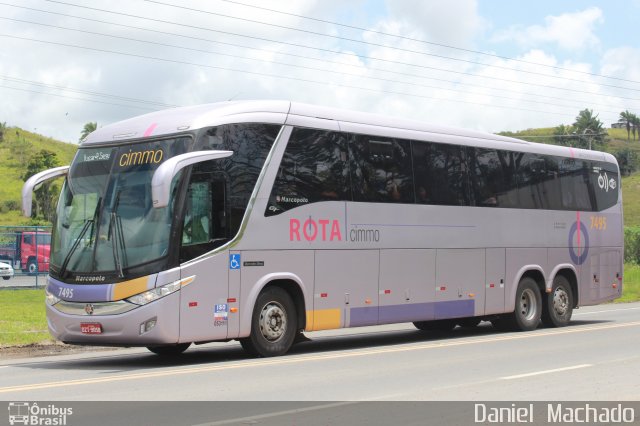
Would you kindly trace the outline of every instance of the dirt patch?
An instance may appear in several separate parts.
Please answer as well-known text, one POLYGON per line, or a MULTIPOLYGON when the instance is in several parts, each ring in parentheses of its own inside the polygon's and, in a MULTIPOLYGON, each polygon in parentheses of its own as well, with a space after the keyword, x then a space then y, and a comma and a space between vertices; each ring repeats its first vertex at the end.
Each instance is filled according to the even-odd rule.
POLYGON ((59 342, 51 343, 41 343, 18 346, 8 346, 0 347, 0 359, 10 359, 23 358, 40 357, 56 355, 74 354, 76 353, 114 350, 119 348, 107 347, 81 346, 69 345, 59 342))

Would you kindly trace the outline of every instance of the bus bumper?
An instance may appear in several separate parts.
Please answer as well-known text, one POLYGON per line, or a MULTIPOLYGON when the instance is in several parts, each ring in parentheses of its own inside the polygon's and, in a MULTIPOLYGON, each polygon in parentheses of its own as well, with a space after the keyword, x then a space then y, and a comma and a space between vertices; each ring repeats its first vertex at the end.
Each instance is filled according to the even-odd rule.
POLYGON ((56 309, 56 305, 47 305, 47 318, 49 331, 53 337, 65 343, 85 345, 112 346, 145 346, 177 343, 179 338, 179 310, 180 292, 176 292, 163 298, 121 314, 111 315, 69 314, 56 309))

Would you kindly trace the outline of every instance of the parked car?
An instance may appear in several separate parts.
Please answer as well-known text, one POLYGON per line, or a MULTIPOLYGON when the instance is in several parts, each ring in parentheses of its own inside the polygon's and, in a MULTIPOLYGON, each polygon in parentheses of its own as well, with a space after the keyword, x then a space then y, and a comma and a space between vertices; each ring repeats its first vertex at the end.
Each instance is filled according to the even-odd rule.
POLYGON ((0 262, 0 275, 4 280, 8 280, 12 277, 14 276, 14 270, 10 264, 2 262, 0 262))

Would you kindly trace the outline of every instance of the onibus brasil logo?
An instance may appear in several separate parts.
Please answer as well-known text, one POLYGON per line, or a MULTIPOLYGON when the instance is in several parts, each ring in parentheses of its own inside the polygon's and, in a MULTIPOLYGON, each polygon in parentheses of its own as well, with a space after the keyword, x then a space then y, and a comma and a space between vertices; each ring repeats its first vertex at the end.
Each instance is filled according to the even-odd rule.
POLYGON ((32 403, 26 402, 10 402, 8 406, 9 416, 9 421, 10 425, 49 426, 63 426, 67 425, 68 418, 73 414, 73 409, 69 407, 59 407, 53 404, 48 404, 45 406, 39 406, 37 402, 32 403))

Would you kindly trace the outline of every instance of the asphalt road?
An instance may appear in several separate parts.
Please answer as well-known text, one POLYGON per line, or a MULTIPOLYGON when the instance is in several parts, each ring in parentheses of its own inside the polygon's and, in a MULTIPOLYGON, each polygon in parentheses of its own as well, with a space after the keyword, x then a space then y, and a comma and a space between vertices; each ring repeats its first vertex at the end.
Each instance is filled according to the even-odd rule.
MULTIPOLYGON (((291 413, 282 403, 288 401, 312 401, 309 410, 324 413, 325 408, 348 410, 359 401, 574 401, 640 401, 640 303, 582 307, 575 312, 571 326, 557 329, 541 329, 526 333, 507 333, 495 331, 487 322, 472 330, 459 329, 444 334, 416 331, 411 324, 403 324, 309 333, 311 341, 299 344, 287 356, 267 359, 249 359, 236 342, 216 343, 192 347, 179 358, 166 360, 141 349, 126 349, 39 358, 0 360, 0 400, 85 401, 273 401, 267 411, 291 413)), ((235 418, 250 418, 257 414, 248 409, 239 414, 235 418)))

